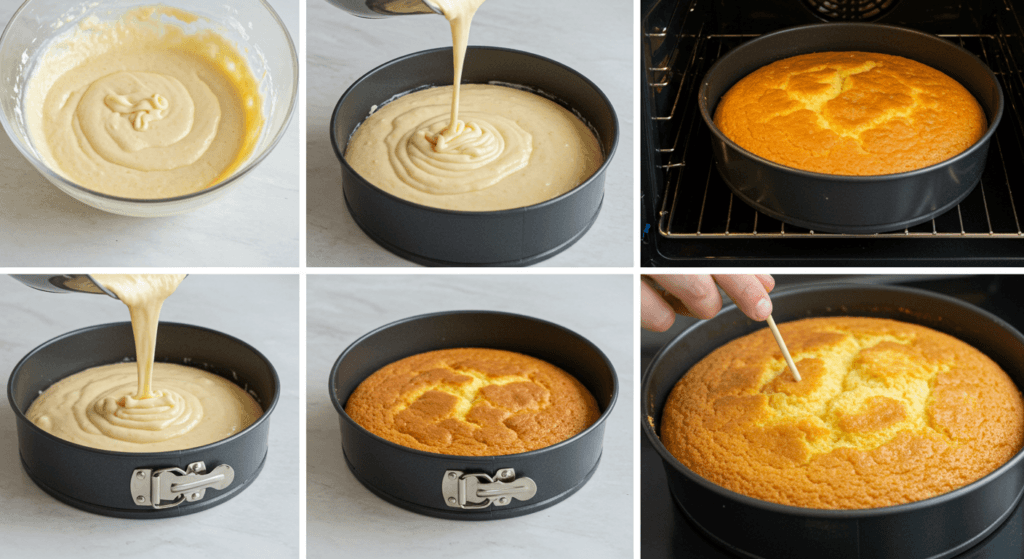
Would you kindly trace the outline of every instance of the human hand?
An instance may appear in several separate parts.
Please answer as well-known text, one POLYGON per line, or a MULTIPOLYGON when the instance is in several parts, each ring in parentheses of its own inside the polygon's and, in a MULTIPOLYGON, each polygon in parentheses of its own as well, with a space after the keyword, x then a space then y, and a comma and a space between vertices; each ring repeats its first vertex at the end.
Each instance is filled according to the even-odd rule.
POLYGON ((661 332, 671 327, 677 313, 702 319, 711 319, 721 310, 723 302, 717 287, 721 287, 737 305, 744 314, 756 321, 765 321, 772 312, 772 305, 768 294, 775 286, 775 280, 769 274, 745 275, 720 274, 716 275, 641 275, 641 326, 646 329, 661 332), (660 292, 656 285, 665 291, 660 292))

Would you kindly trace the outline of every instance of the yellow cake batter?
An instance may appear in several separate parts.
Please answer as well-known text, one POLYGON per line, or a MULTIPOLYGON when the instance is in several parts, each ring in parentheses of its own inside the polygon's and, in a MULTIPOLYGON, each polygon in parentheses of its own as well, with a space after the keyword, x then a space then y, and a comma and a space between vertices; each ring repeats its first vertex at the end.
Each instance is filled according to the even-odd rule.
POLYGON ((571 113, 553 102, 529 92, 494 85, 467 85, 462 87, 461 114, 471 120, 463 133, 449 142, 445 150, 435 151, 427 136, 440 132, 449 120, 448 105, 452 88, 448 86, 414 92, 385 105, 360 126, 349 143, 345 158, 358 173, 375 186, 398 197, 427 206, 456 210, 481 211, 515 208, 539 203, 570 191, 595 173, 602 163, 601 152, 595 137, 583 123, 571 113))
POLYGON ((138 388, 134 398, 141 399, 152 397, 152 374, 159 317, 163 303, 176 289, 186 276, 182 274, 171 275, 149 274, 91 274, 92 278, 117 296, 129 308, 135 344, 138 373, 138 388))
POLYGON ((262 409, 252 396, 228 380, 199 369, 166 363, 154 363, 155 344, 160 310, 164 301, 184 279, 184 275, 122 274, 93 274, 92 278, 112 292, 129 307, 136 346, 137 363, 126 362, 92 368, 65 378, 51 386, 33 402, 26 415, 37 426, 63 439, 89 447, 126 452, 156 452, 192 448, 221 440, 247 427, 262 415, 262 409), (154 375, 158 381, 154 387, 154 375))
POLYGON ((349 142, 344 157, 359 174, 379 188, 401 198, 427 206, 464 211, 488 211, 522 207, 549 200, 575 188, 598 170, 604 159, 596 137, 580 119, 556 103, 527 91, 495 85, 461 85, 461 77, 472 16, 484 0, 435 0, 450 23, 453 37, 454 87, 438 87, 407 94, 383 106, 358 127, 349 142))
POLYGON ((158 452, 194 448, 218 441, 246 428, 262 415, 262 410, 252 397, 230 381, 199 369, 167 363, 156 363, 155 370, 158 387, 151 398, 135 399, 137 369, 135 363, 118 363, 89 369, 66 378, 53 385, 34 401, 27 414, 28 419, 44 430, 65 440, 89 447, 122 452, 158 452))
POLYGON ((25 97, 26 119, 34 147, 53 170, 79 185, 106 194, 135 199, 169 198, 200 191, 227 178, 249 158, 263 125, 258 83, 236 46, 217 33, 207 30, 189 34, 181 25, 197 22, 199 16, 164 6, 133 9, 114 21, 100 21, 94 17, 85 19, 71 31, 59 37, 46 49, 29 81, 25 97))

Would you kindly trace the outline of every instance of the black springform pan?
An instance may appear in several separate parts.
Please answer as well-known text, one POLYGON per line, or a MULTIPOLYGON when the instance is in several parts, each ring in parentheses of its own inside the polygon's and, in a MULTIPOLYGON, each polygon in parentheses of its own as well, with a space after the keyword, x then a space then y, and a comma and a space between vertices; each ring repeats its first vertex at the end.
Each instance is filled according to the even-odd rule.
POLYGON ((516 517, 551 507, 579 490, 595 472, 602 454, 604 427, 618 395, 618 382, 613 366, 599 349, 583 337, 559 325, 526 316, 492 311, 454 311, 410 317, 373 330, 350 345, 340 356, 329 373, 329 396, 339 414, 344 460, 356 478, 372 492, 391 503, 408 510, 433 517, 457 520, 486 520, 516 517), (602 413, 593 425, 571 438, 551 446, 524 453, 485 457, 441 455, 401 446, 369 433, 346 414, 344 407, 355 388, 376 370, 403 358, 435 349, 478 347, 515 351, 547 361, 574 375, 593 394, 602 413), (513 483, 535 485, 535 493, 524 499, 502 493, 488 500, 475 490, 457 491, 458 484, 500 484, 480 486, 483 491, 510 489, 513 483))
POLYGON ((951 42, 933 35, 897 26, 861 23, 830 23, 793 27, 761 36, 727 52, 706 74, 699 92, 699 105, 702 117, 711 130, 713 149, 719 173, 736 196, 757 210, 775 219, 815 231, 860 234, 879 233, 907 228, 927 221, 952 209, 971 192, 980 180, 991 140, 1002 116, 1004 105, 1002 90, 990 68, 971 53, 951 42), (764 159, 740 147, 718 130, 713 120, 719 100, 738 81, 761 67, 781 59, 813 52, 853 50, 896 55, 917 61, 939 70, 962 84, 977 100, 985 112, 989 128, 979 141, 965 151, 947 160, 925 168, 897 174, 869 176, 830 175, 794 169, 764 159))
POLYGON ((7 395, 16 417, 20 458, 26 473, 40 488, 64 503, 92 513, 123 518, 162 518, 196 513, 227 501, 251 485, 262 469, 267 455, 270 418, 280 395, 280 381, 272 364, 258 351, 239 339, 207 328, 171 322, 160 322, 155 360, 200 368, 227 378, 253 395, 265 412, 253 425, 223 440, 197 448, 153 453, 129 453, 96 449, 65 441, 38 428, 24 414, 38 395, 59 380, 92 367, 136 359, 131 323, 123 322, 88 327, 64 334, 34 349, 19 362, 9 378, 7 395), (154 501, 151 489, 154 485, 167 485, 154 501), (191 490, 178 483, 201 482, 191 490), (205 467, 205 475, 200 468, 189 466, 201 462, 205 467))
MULTIPOLYGON (((851 510, 819 510, 771 503, 738 494, 705 480, 679 462, 665 448, 657 434, 665 401, 677 381, 704 356, 731 340, 765 327, 748 319, 733 304, 711 320, 695 324, 666 345, 651 362, 642 381, 643 430, 663 460, 670 491, 685 515, 704 533, 730 551, 742 557, 805 559, 943 559, 962 553, 996 529, 1014 511, 1024 491, 1024 449, 1005 464, 979 480, 948 493, 916 502, 883 508, 851 510)), ((772 294, 775 320, 781 322, 816 316, 861 316, 887 318, 924 325, 968 342, 997 362, 1019 387, 1024 387, 1024 335, 992 314, 954 298, 918 289, 891 286, 819 285, 779 291, 772 294)))
POLYGON ((605 174, 618 142, 618 118, 609 100, 594 83, 565 65, 535 54, 503 48, 470 46, 466 54, 463 83, 485 83, 514 84, 553 100, 581 117, 596 134, 605 159, 595 174, 571 191, 550 200, 522 208, 479 212, 446 210, 419 205, 384 192, 361 177, 343 158, 351 135, 376 107, 399 95, 426 87, 452 85, 452 49, 444 48, 419 52, 383 64, 360 78, 344 94, 335 108, 330 127, 331 141, 342 170, 341 182, 347 206, 354 220, 370 238, 389 251, 412 262, 432 266, 526 266, 559 254, 580 239, 596 221, 603 199, 605 174))

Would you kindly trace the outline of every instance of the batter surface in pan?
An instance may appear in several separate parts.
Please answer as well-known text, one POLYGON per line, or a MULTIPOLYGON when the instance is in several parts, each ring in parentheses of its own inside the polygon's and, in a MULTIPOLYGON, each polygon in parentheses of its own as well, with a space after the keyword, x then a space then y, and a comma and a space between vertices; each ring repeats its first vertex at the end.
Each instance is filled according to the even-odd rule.
POLYGON ((530 92, 494 85, 463 85, 460 114, 467 122, 459 121, 459 132, 446 139, 444 133, 448 129, 452 88, 448 86, 414 92, 389 103, 369 117, 357 130, 349 142, 345 156, 350 165, 370 183, 398 197, 427 206, 457 210, 479 211, 507 209, 526 206, 549 200, 573 189, 594 174, 603 162, 601 151, 594 135, 582 121, 558 104, 530 92))
POLYGON ((70 376, 53 385, 34 401, 27 414, 28 419, 47 432, 74 443, 98 449, 126 452, 159 452, 194 448, 222 440, 247 427, 262 415, 262 409, 249 394, 228 380, 200 369, 167 363, 156 363, 152 370, 158 382, 150 397, 140 398, 136 394, 137 363, 126 362, 92 368, 70 376))
POLYGON ((32 404, 26 414, 29 420, 44 430, 73 443, 100 449, 127 452, 158 452, 198 447, 224 439, 252 424, 262 415, 262 408, 246 391, 226 379, 200 369, 167 363, 153 363, 159 315, 164 300, 173 293, 185 275, 129 274, 93 274, 92 278, 112 292, 129 307, 136 346, 136 362, 125 362, 91 368, 62 379, 43 392, 32 404))
POLYGON ((454 210, 477 211, 500 210, 526 206, 549 200, 575 188, 596 172, 604 159, 595 135, 581 120, 558 104, 533 93, 495 85, 461 85, 461 79, 472 18, 484 0, 439 0, 435 1, 450 23, 453 40, 454 76, 453 87, 438 87, 405 95, 376 110, 356 131, 348 143, 344 159, 363 177, 386 192, 421 205, 454 210))

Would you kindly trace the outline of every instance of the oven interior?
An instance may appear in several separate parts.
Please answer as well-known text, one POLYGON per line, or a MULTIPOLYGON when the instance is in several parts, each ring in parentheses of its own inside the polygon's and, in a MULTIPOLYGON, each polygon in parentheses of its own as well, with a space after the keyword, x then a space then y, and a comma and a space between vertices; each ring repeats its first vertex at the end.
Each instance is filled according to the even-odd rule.
POLYGON ((731 265, 993 265, 1024 264, 1024 188, 1021 183, 1024 154, 1024 26, 1024 2, 1003 0, 643 0, 641 7, 641 157, 642 259, 644 266, 731 265), (711 134, 697 107, 698 89, 704 76, 718 58, 741 43, 765 33, 792 26, 836 21, 864 21, 900 25, 939 35, 964 47, 987 63, 1000 81, 1006 98, 1004 117, 992 142, 982 181, 958 207, 924 224, 907 229, 871 235, 828 234, 795 227, 763 215, 735 198, 716 171, 711 149, 711 134))

